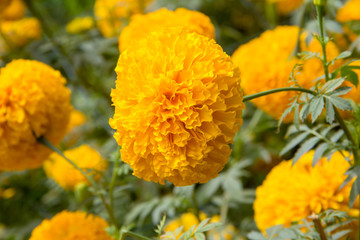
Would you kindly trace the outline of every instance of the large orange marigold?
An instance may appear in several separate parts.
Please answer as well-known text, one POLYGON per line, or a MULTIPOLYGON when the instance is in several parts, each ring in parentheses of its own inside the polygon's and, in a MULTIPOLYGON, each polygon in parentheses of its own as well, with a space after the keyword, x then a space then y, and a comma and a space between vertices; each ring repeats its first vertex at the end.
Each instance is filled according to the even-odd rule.
POLYGON ((54 144, 58 144, 65 134, 67 127, 71 110, 70 99, 70 91, 64 85, 66 81, 58 71, 43 63, 37 61, 20 59, 13 61, 0 70, 0 170, 20 170, 28 168, 35 168, 40 166, 50 153, 48 149, 37 142, 36 138, 43 136, 54 144))
MULTIPOLYGON (((268 90, 277 88, 288 87, 293 84, 288 82, 293 69, 296 64, 303 64, 302 68, 296 76, 297 81, 303 88, 311 88, 313 85, 313 80, 323 75, 324 73, 322 64, 320 60, 316 58, 309 59, 304 62, 293 56, 298 37, 299 29, 297 26, 279 26, 273 30, 269 30, 265 32, 259 37, 239 47, 232 56, 234 63, 238 65, 241 70, 242 84, 245 94, 249 95, 268 90)), ((276 119, 280 118, 290 102, 291 98, 298 94, 293 91, 288 91, 269 95, 252 100, 254 104, 268 114, 276 119)), ((305 43, 305 35, 302 35, 301 46, 301 51, 309 51, 321 54, 322 51, 320 43, 314 39, 307 46, 305 43)), ((327 45, 327 55, 328 61, 338 55, 339 51, 334 43, 330 42, 327 45)), ((284 122, 292 121, 292 116, 288 115, 284 122)), ((330 70, 334 68, 334 66, 330 66, 330 70)))
POLYGON ((149 33, 154 31, 158 31, 165 27, 184 27, 191 31, 211 38, 215 38, 215 30, 213 25, 208 17, 200 12, 188 10, 183 8, 175 9, 177 10, 173 11, 163 8, 154 12, 143 15, 139 14, 135 15, 132 17, 129 25, 123 29, 119 37, 119 47, 120 51, 124 51, 128 46, 132 44, 139 39, 146 37, 149 33))
POLYGON ((350 165, 339 152, 334 153, 329 162, 325 156, 312 168, 312 160, 314 155, 314 151, 310 151, 300 158, 300 160, 292 167, 292 161, 284 161, 272 169, 261 186, 256 189, 256 198, 254 203, 255 219, 258 228, 262 231, 272 226, 282 224, 286 226, 290 226, 291 222, 298 221, 308 217, 313 213, 319 213, 328 209, 332 209, 346 211, 351 216, 359 216, 358 200, 353 209, 349 209, 349 199, 351 184, 349 184, 340 190, 339 189, 346 177, 344 174, 350 165))
POLYGON ((103 219, 95 215, 84 212, 78 211, 76 212, 62 211, 49 220, 43 220, 43 222, 33 230, 30 240, 46 240, 44 239, 53 240, 96 240, 110 240, 114 239, 107 235, 106 230, 104 229, 108 227, 108 223, 103 219))
POLYGON ((242 121, 241 114, 244 107, 238 68, 234 65, 229 57, 215 41, 199 34, 190 32, 184 28, 178 27, 150 33, 146 39, 141 40, 135 45, 128 48, 121 54, 116 68, 117 76, 116 87, 111 94, 115 109, 114 117, 110 120, 110 124, 116 131, 114 137, 122 147, 121 152, 122 160, 130 164, 134 171, 134 175, 149 181, 158 182, 162 184, 167 180, 179 186, 188 185, 199 182, 203 183, 217 176, 228 160, 231 150, 229 146, 242 121))

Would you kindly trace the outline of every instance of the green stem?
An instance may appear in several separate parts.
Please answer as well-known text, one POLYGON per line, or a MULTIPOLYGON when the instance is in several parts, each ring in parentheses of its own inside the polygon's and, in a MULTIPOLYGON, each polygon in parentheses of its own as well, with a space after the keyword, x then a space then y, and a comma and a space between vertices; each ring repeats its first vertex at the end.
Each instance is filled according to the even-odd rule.
POLYGON ((245 96, 244 95, 243 102, 246 102, 256 98, 264 96, 275 93, 279 92, 288 91, 296 91, 309 93, 315 95, 317 95, 317 93, 311 90, 303 88, 289 87, 284 87, 286 88, 281 88, 273 89, 269 90, 254 94, 245 96))
POLYGON ((77 166, 73 161, 68 158, 57 148, 50 142, 44 137, 43 136, 39 138, 38 137, 37 141, 52 150, 57 153, 61 156, 76 169, 89 181, 94 188, 95 189, 95 193, 101 200, 109 216, 109 218, 112 224, 118 229, 118 225, 115 217, 113 213, 112 209, 107 202, 104 195, 92 177, 88 175, 85 171, 77 166))
POLYGON ((324 18, 324 6, 320 5, 316 5, 317 16, 319 27, 320 41, 322 48, 323 56, 322 61, 324 69, 325 77, 326 82, 330 80, 329 75, 327 59, 326 48, 325 37, 324 30, 324 26, 323 22, 324 18))
POLYGON ((113 195, 116 181, 117 173, 118 173, 118 169, 120 162, 120 157, 116 157, 114 165, 113 172, 111 180, 109 187, 110 204, 111 209, 114 209, 114 199, 113 195))
POLYGON ((128 235, 140 240, 152 240, 152 239, 141 235, 127 230, 122 230, 120 234, 119 240, 125 240, 125 237, 128 235))
POLYGON ((327 236, 326 235, 323 227, 322 226, 320 221, 319 216, 314 213, 311 216, 311 218, 314 224, 315 228, 318 232, 320 236, 320 239, 323 240, 327 240, 327 236))
POLYGON ((201 223, 200 214, 200 212, 197 200, 196 191, 196 186, 195 184, 192 196, 192 200, 195 213, 195 215, 201 223))

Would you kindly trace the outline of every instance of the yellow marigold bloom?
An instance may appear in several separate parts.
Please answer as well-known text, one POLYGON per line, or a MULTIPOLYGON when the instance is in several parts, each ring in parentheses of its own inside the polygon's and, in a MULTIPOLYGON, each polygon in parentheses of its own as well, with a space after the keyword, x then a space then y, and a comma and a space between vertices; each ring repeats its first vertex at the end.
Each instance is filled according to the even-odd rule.
POLYGON ((296 9, 303 4, 304 0, 267 0, 268 4, 269 3, 275 4, 276 8, 279 13, 284 15, 288 14, 296 9))
MULTIPOLYGON (((44 169, 48 177, 53 178, 59 185, 65 189, 74 190, 77 184, 84 183, 90 184, 84 176, 61 156, 56 153, 52 153, 49 158, 44 164, 44 169)), ((82 145, 78 147, 70 150, 64 151, 64 155, 71 160, 80 168, 87 172, 92 169, 92 174, 95 179, 98 179, 102 176, 98 173, 102 171, 107 167, 107 163, 96 150, 87 145, 82 145)))
POLYGON ((298 221, 308 217, 313 213, 317 214, 325 210, 330 209, 346 211, 351 216, 359 216, 359 201, 356 202, 354 208, 349 209, 349 196, 351 187, 350 183, 340 190, 339 189, 346 177, 344 174, 350 165, 339 152, 334 153, 330 161, 325 157, 320 160, 315 167, 312 167, 312 160, 314 155, 314 151, 310 151, 301 157, 299 161, 292 167, 292 161, 283 161, 271 170, 262 185, 256 189, 256 198, 254 203, 255 219, 258 228, 262 231, 272 226, 282 224, 285 226, 290 226, 291 222, 298 221))
POLYGON ((34 40, 41 38, 42 34, 42 30, 39 21, 35 18, 30 17, 32 18, 24 18, 19 20, 13 21, 5 21, 1 22, 1 30, 5 36, 6 38, 12 45, 17 46, 22 46, 28 43, 29 41, 34 40))
POLYGON ((73 129, 82 125, 86 122, 86 117, 81 111, 74 109, 73 109, 70 114, 70 120, 67 129, 67 133, 71 132, 73 129))
POLYGON ((17 20, 23 18, 25 15, 26 7, 23 1, 21 0, 13 0, 7 1, 1 0, 1 2, 4 1, 6 5, 0 13, 0 16, 1 20, 17 20))
POLYGON ((360 21, 360 0, 349 0, 345 5, 338 10, 337 15, 336 17, 339 22, 360 21))
POLYGON ((11 0, 3 0, 1 1, 0 2, 0 17, 1 15, 3 10, 9 5, 11 0))
MULTIPOLYGON (((182 226, 182 230, 177 237, 177 238, 181 237, 179 236, 189 230, 192 226, 197 225, 200 223, 199 219, 192 213, 184 213, 178 218, 171 221, 165 226, 164 231, 167 232, 173 232, 178 228, 182 226)), ((206 234, 214 240, 218 240, 222 239, 225 240, 229 240, 233 239, 236 230, 234 226, 230 224, 228 224, 224 228, 220 230, 216 229, 210 231, 206 234)), ((210 219, 209 223, 216 223, 221 221, 219 215, 215 215, 210 219)), ((206 214, 201 212, 199 217, 201 221, 205 220, 207 218, 206 214)), ((160 239, 164 238, 164 234, 160 239)))
POLYGON ((163 8, 154 12, 143 15, 139 14, 135 15, 132 17, 129 25, 123 29, 119 37, 119 48, 121 52, 125 50, 129 45, 133 44, 136 40, 144 38, 151 32, 160 30, 166 27, 184 27, 191 31, 211 38, 215 38, 215 30, 213 25, 208 17, 200 12, 188 10, 183 8, 180 8, 174 11, 169 10, 165 8, 163 8))
POLYGON ((65 134, 71 110, 70 99, 70 91, 63 85, 67 82, 58 71, 43 63, 37 61, 20 59, 13 61, 0 70, 0 170, 20 170, 39 167, 51 152, 46 147, 36 142, 36 137, 44 136, 54 144, 58 144, 65 134))
POLYGON ((114 136, 121 148, 122 160, 132 167, 134 175, 145 180, 157 182, 164 184, 164 180, 168 180, 178 186, 190 185, 198 182, 203 183, 217 176, 227 162, 231 151, 229 145, 232 141, 242 122, 241 113, 244 108, 242 91, 240 87, 240 81, 239 70, 232 62, 230 58, 214 40, 196 33, 192 33, 183 28, 178 27, 150 33, 148 37, 127 48, 120 56, 116 69, 117 74, 116 89, 112 90, 111 95, 115 111, 114 117, 110 120, 110 124, 116 131, 114 136))
POLYGON ((78 17, 74 19, 66 25, 66 31, 71 34, 77 34, 82 32, 87 31, 93 28, 95 24, 93 18, 89 16, 85 17, 78 17))
POLYGON ((118 36, 123 23, 123 20, 130 17, 133 14, 137 13, 141 13, 145 7, 152 0, 96 0, 94 7, 94 13, 96 17, 96 21, 98 28, 102 35, 108 38, 118 36))
POLYGON ((30 240, 46 240, 44 239, 58 240, 113 240, 110 236, 109 237, 104 229, 108 227, 108 223, 103 219, 97 216, 85 212, 77 211, 76 212, 62 211, 49 220, 47 219, 43 220, 41 224, 34 229, 30 238, 30 240))
MULTIPOLYGON (((289 80, 292 70, 296 64, 303 64, 302 69, 295 77, 300 85, 305 88, 311 88, 313 84, 313 80, 324 74, 323 67, 321 61, 315 57, 302 62, 297 57, 291 57, 295 49, 297 41, 299 29, 297 26, 278 26, 273 30, 269 30, 265 32, 259 37, 239 47, 232 56, 233 62, 240 67, 241 71, 242 85, 244 92, 248 95, 272 89, 292 86, 289 80)), ((269 95, 252 100, 254 104, 268 114, 276 119, 280 118, 290 102, 291 98, 298 94, 293 91, 288 91, 269 95)), ((314 38, 307 47, 305 43, 305 35, 302 35, 301 47, 301 51, 309 51, 321 54, 322 51, 320 43, 314 38)), ((327 45, 327 58, 330 60, 337 56, 339 52, 335 44, 330 41, 327 45)), ((283 121, 287 122, 292 121, 293 117, 290 115, 283 121)), ((334 69, 340 63, 336 63, 335 66, 330 66, 330 70, 334 69)))

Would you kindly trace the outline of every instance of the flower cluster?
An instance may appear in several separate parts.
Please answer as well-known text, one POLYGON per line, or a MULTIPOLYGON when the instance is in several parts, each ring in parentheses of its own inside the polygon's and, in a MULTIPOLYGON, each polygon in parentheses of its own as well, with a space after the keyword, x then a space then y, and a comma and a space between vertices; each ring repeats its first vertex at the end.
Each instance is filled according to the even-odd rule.
POLYGON ((6 1, 2 1, 4 5, 2 9, 2 11, 0 11, 0 16, 1 20, 17 20, 23 18, 25 15, 26 7, 23 1, 24 0, 7 0, 9 1, 4 0, 6 1))
POLYGON ((337 15, 336 17, 339 22, 345 22, 356 21, 360 21, 360 10, 359 12, 360 6, 360 0, 349 0, 345 5, 338 10, 337 15))
MULTIPOLYGON (((278 26, 273 30, 269 30, 265 32, 259 37, 239 47, 232 56, 234 63, 238 65, 241 70, 242 84, 245 94, 254 94, 259 92, 277 88, 287 87, 294 85, 288 81, 295 64, 303 64, 295 77, 300 86, 310 89, 313 85, 313 80, 324 74, 322 63, 319 59, 313 58, 302 61, 293 55, 296 47, 299 31, 298 26, 278 26)), ((285 91, 258 98, 252 101, 257 107, 276 119, 280 119, 291 100, 297 93, 293 91, 285 91)), ((305 42, 306 35, 302 34, 300 46, 301 51, 309 51, 317 53, 321 56, 322 49, 320 43, 314 39, 307 45, 305 42)), ((334 43, 329 42, 326 49, 327 53, 328 61, 338 56, 339 51, 334 43)), ((284 121, 288 122, 292 120, 293 116, 289 115, 284 121)), ((338 66, 339 62, 334 65, 330 66, 330 70, 338 66)))
POLYGON ((78 17, 74 19, 66 25, 66 31, 71 34, 76 34, 87 31, 93 28, 95 24, 93 18, 89 16, 85 17, 78 17))
POLYGON ((346 185, 343 189, 339 189, 346 177, 344 174, 351 165, 339 152, 335 152, 328 162, 325 156, 312 168, 312 160, 314 155, 314 151, 310 151, 301 157, 301 159, 292 167, 292 161, 284 161, 272 169, 261 186, 256 189, 256 199, 254 203, 255 220, 258 227, 262 232, 267 228, 275 225, 284 224, 284 226, 290 226, 291 222, 298 221, 308 217, 313 213, 319 213, 324 210, 331 209, 346 211, 351 216, 359 216, 359 200, 352 209, 349 209, 349 199, 351 184, 346 185))
POLYGON ((150 33, 147 38, 138 41, 136 45, 129 47, 121 54, 116 67, 117 76, 116 89, 112 90, 111 95, 115 111, 114 117, 110 120, 110 124, 116 131, 114 137, 122 148, 121 155, 124 162, 129 163, 133 170, 133 174, 148 181, 158 182, 162 184, 167 180, 179 186, 190 185, 198 182, 203 183, 217 176, 227 162, 231 151, 229 145, 232 141, 242 122, 241 113, 244 108, 242 92, 240 86, 240 76, 238 68, 233 64, 230 58, 214 40, 179 27, 150 33))
POLYGON ((80 211, 74 212, 62 211, 49 220, 43 220, 43 222, 33 230, 30 240, 42 240, 46 239, 57 240, 78 240, 82 239, 91 240, 113 240, 110 236, 109 237, 104 229, 108 227, 108 223, 103 219, 95 215, 80 211))
MULTIPOLYGON (((83 183, 90 184, 86 178, 82 174, 67 161, 63 157, 56 153, 52 153, 49 158, 44 164, 44 169, 48 177, 54 179, 59 185, 65 189, 72 190, 79 184, 83 183)), ((87 173, 92 175, 95 180, 101 178, 100 172, 106 169, 107 163, 96 150, 87 145, 82 145, 78 147, 70 150, 64 151, 64 155, 87 173)))
POLYGON ((184 27, 191 31, 211 38, 215 38, 215 30, 213 25, 208 17, 200 12, 188 10, 183 8, 179 8, 174 11, 167 10, 165 7, 154 12, 143 15, 139 14, 135 15, 132 17, 129 25, 123 29, 119 37, 119 48, 122 53, 128 46, 132 44, 139 39, 143 39, 151 32, 158 31, 166 27, 184 27))
POLYGON ((0 71, 0 169, 5 170, 20 170, 28 168, 35 168, 40 166, 50 153, 48 149, 37 142, 37 138, 43 136, 54 144, 58 144, 65 134, 71 110, 70 99, 70 91, 64 85, 66 81, 59 72, 40 62, 32 60, 20 60, 15 60, 10 63, 0 71))
POLYGON ((94 7, 94 13, 96 18, 96 22, 99 30, 103 36, 108 37, 108 38, 118 36, 118 35, 123 24, 123 20, 130 17, 133 14, 137 13, 141 13, 145 7, 152 0, 141 0, 143 1, 135 0, 96 0, 94 7))

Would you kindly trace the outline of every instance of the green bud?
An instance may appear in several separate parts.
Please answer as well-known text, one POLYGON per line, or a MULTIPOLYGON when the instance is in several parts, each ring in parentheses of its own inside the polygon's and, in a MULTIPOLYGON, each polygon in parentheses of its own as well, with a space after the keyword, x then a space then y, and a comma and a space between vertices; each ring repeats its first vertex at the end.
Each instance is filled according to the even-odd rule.
POLYGON ((327 2, 327 0, 313 0, 314 5, 317 6, 325 6, 327 2))

